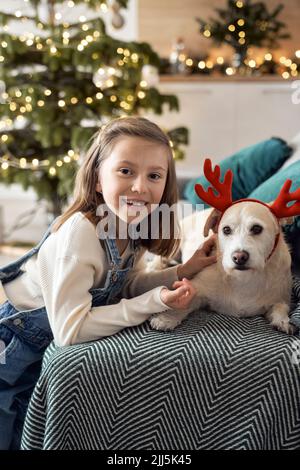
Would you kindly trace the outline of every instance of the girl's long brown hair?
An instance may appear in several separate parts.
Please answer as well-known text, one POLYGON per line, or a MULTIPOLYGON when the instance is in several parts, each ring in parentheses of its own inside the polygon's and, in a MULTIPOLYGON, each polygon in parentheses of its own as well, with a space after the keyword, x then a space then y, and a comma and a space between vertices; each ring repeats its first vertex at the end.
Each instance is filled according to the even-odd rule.
MULTIPOLYGON (((178 202, 178 193, 173 155, 169 140, 167 136, 156 124, 142 117, 123 117, 111 121, 97 132, 81 166, 76 176, 73 201, 69 208, 60 216, 53 226, 52 231, 57 231, 62 224, 76 212, 81 212, 96 226, 100 219, 96 214, 97 208, 100 204, 105 204, 102 194, 96 191, 100 168, 102 163, 110 154, 117 139, 123 136, 139 137, 156 143, 165 146, 168 156, 168 170, 166 183, 163 195, 160 204, 166 204, 170 207, 178 202)), ((176 214, 171 218, 170 225, 170 238, 166 239, 162 238, 162 222, 160 219, 159 235, 160 233, 160 239, 141 239, 141 245, 153 253, 165 257, 169 257, 177 252, 180 243, 178 222, 176 214)), ((151 218, 149 213, 149 233, 151 233, 151 218)))

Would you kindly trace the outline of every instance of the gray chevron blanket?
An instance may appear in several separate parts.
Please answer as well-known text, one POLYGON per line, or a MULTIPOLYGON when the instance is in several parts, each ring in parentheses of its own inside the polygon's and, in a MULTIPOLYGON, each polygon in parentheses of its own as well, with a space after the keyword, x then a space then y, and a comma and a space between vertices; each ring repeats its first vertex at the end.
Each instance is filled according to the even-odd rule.
MULTIPOLYGON (((124 449, 128 450, 261 449, 300 449, 300 339, 273 330, 263 317, 238 319, 204 311, 192 313, 174 332, 160 332, 151 330, 147 322, 137 327, 124 330, 117 334, 94 342, 62 348, 51 344, 45 353, 41 375, 33 394, 27 413, 22 442, 22 449, 124 449)), ((298 302, 291 320, 300 327, 300 282, 294 281, 294 300, 298 302)))

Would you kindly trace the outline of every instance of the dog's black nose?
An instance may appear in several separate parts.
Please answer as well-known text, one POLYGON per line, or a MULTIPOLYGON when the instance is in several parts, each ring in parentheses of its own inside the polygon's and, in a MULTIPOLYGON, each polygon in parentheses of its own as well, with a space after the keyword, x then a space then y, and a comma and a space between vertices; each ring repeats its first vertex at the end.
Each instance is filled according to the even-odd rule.
POLYGON ((248 252, 243 250, 244 251, 237 251, 232 254, 232 259, 235 264, 239 266, 241 266, 245 265, 249 258, 249 254, 248 252))

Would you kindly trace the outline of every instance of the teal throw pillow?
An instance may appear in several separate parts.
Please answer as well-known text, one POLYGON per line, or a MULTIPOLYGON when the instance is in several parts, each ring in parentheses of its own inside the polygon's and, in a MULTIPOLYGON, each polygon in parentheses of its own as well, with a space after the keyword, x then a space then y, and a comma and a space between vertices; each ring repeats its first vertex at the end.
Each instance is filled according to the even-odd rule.
MULTIPOLYGON (((293 183, 291 187, 290 192, 292 192, 299 188, 300 188, 300 161, 298 161, 293 164, 279 171, 258 187, 247 197, 258 199, 264 202, 270 202, 275 200, 281 189, 284 183, 287 179, 291 179, 293 183)), ((300 229, 300 218, 299 216, 295 218, 294 223, 290 225, 284 226, 284 231, 287 233, 293 232, 300 229)))
MULTIPOLYGON (((286 142, 279 138, 272 138, 243 149, 219 163, 221 170, 222 180, 227 169, 231 169, 234 175, 232 191, 233 200, 235 200, 247 197, 254 189, 269 178, 282 166, 285 161, 292 153, 292 148, 288 146, 286 142)), ((188 182, 184 189, 184 197, 194 204, 200 204, 204 202, 199 198, 195 192, 194 187, 196 183, 200 183, 206 190, 210 184, 206 179, 204 175, 188 182)), ((199 167, 199 173, 203 170, 199 167)), ((209 207, 205 202, 205 207, 209 207)))

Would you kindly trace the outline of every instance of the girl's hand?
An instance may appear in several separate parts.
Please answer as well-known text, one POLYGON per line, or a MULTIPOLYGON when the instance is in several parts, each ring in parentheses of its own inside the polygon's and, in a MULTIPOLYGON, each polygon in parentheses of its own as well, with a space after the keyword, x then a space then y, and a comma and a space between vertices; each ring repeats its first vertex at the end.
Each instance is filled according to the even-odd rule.
POLYGON ((170 290, 166 288, 162 288, 160 295, 162 301, 172 309, 186 309, 194 298, 196 294, 196 291, 191 282, 184 278, 182 281, 175 281, 172 287, 176 290, 170 290))
POLYGON ((202 246, 198 249, 197 249, 193 255, 186 263, 179 265, 177 272, 179 279, 184 277, 190 279, 199 272, 206 267, 217 262, 217 255, 211 255, 212 250, 216 247, 216 235, 214 234, 204 242, 202 246))

